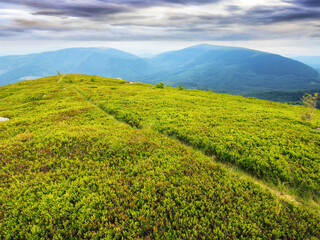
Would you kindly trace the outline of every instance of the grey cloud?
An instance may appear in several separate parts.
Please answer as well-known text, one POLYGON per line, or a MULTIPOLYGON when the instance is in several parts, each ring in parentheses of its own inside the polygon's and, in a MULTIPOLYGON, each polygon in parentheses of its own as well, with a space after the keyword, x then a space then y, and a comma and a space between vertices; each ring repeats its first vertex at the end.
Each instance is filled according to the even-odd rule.
POLYGON ((242 8, 236 5, 229 5, 227 6, 226 7, 227 11, 230 12, 240 11, 241 9, 242 8))
POLYGON ((0 36, 5 37, 10 37, 18 35, 23 32, 25 32, 25 29, 4 29, 0 28, 0 36))
POLYGON ((35 15, 43 15, 54 16, 65 15, 66 13, 66 12, 59 10, 41 10, 43 11, 39 11, 32 14, 35 15))
POLYGON ((119 1, 111 0, 91 0, 79 2, 75 1, 74 2, 57 0, 58 1, 46 0, 0 0, 0 2, 21 5, 31 7, 40 10, 34 13, 36 15, 64 15, 82 17, 96 17, 124 12, 129 12, 141 8, 146 8, 154 6, 163 6, 172 4, 189 5, 197 5, 220 2, 222 0, 117 0, 119 1))
MULTIPOLYGON (((210 13, 191 12, 185 13, 169 11, 160 20, 138 13, 134 10, 155 6, 167 6, 172 9, 180 7, 176 4, 184 5, 214 3, 219 1, 171 0, 161 0, 157 1, 145 0, 128 0, 118 1, 114 0, 68 1, 56 0, 55 2, 47 0, 38 1, 34 0, 10 0, 5 2, 25 5, 36 9, 34 15, 57 16, 76 16, 80 18, 73 22, 68 18, 60 18, 59 21, 54 21, 47 17, 45 21, 36 20, 16 19, 6 28, 5 35, 22 33, 32 33, 36 38, 41 31, 41 37, 51 39, 59 38, 68 39, 121 41, 121 39, 140 40, 166 40, 177 39, 230 41, 235 40, 270 39, 268 38, 278 37, 281 30, 281 37, 284 35, 289 36, 302 34, 289 30, 284 29, 278 30, 267 30, 268 25, 286 22, 316 20, 320 19, 320 15, 317 9, 305 7, 307 2, 301 7, 293 4, 289 7, 280 6, 272 7, 260 6, 245 10, 240 6, 225 4, 225 8, 229 14, 221 15, 210 13)), ((306 29, 305 36, 317 37, 319 36, 306 29)))
POLYGON ((12 37, 21 36, 23 34, 27 33, 29 30, 24 27, 20 27, 4 25, 0 25, 0 35, 3 39, 12 37))
POLYGON ((53 1, 45 0, 41 1, 33 0, 21 0, 23 1, 15 0, 10 0, 9 1, 0 0, 0 2, 10 3, 30 7, 39 10, 33 13, 36 15, 53 15, 51 16, 61 15, 81 17, 92 17, 94 18, 103 15, 107 15, 114 14, 122 12, 128 12, 132 10, 125 4, 118 3, 114 3, 111 1, 85 1, 81 2, 77 1, 72 2, 70 1, 53 1))
POLYGON ((297 5, 301 6, 314 8, 315 7, 320 7, 320 1, 318 0, 291 0, 287 1, 287 2, 297 5))
POLYGON ((6 26, 7 31, 8 30, 15 31, 19 30, 30 31, 38 30, 43 31, 61 31, 59 32, 78 30, 78 31, 91 30, 91 31, 106 30, 106 28, 96 24, 92 25, 86 25, 81 22, 69 20, 58 22, 51 21, 37 20, 15 19, 13 24, 6 26))
MULTIPOLYGON (((188 5, 193 4, 204 4, 222 2, 222 0, 116 0, 100 0, 76 1, 66 1, 58 0, 54 1, 44 0, 8 0, 10 1, 0 0, 0 2, 12 3, 29 6, 39 10, 39 11, 34 12, 34 15, 65 16, 73 16, 98 20, 107 17, 109 18, 120 13, 128 13, 133 12, 137 9, 146 8, 154 6, 166 6, 172 4, 188 5)), ((316 6, 320 5, 320 0, 292 0, 283 0, 292 2, 296 6, 299 4, 300 7, 287 7, 280 6, 271 8, 262 6, 253 8, 245 12, 237 5, 226 5, 226 10, 231 14, 228 16, 217 16, 213 15, 203 16, 199 16, 199 21, 205 22, 212 21, 216 24, 222 24, 222 25, 235 23, 256 24, 270 24, 278 22, 291 21, 298 21, 312 19, 320 19, 320 12, 316 9, 301 7, 302 6, 316 6)), ((184 16, 169 16, 168 21, 185 21, 184 16)), ((141 23, 136 23, 132 22, 128 25, 141 25, 141 23)), ((165 23, 160 25, 167 25, 165 23)))
POLYGON ((47 8, 51 6, 52 5, 47 2, 49 1, 33 0, 0 0, 0 2, 8 4, 15 4, 23 6, 28 6, 36 8, 41 8, 39 9, 46 8, 47 8))
MULTIPOLYGON (((173 4, 187 5, 194 4, 198 5, 203 4, 222 2, 222 0, 116 0, 99 0, 77 1, 68 1, 58 0, 54 1, 50 0, 0 0, 2 2, 28 6, 40 10, 33 13, 36 15, 46 15, 57 16, 61 15, 81 17, 95 19, 99 19, 105 16, 109 17, 121 13, 127 13, 134 12, 135 9, 146 8, 154 6, 173 4)), ((292 3, 294 7, 285 7, 281 6, 272 8, 262 6, 253 8, 243 13, 244 10, 241 11, 241 6, 235 5, 226 5, 226 8, 229 13, 234 13, 227 16, 214 16, 210 15, 198 18, 203 21, 209 21, 211 20, 215 22, 219 21, 228 24, 234 22, 260 24, 268 24, 286 21, 297 21, 311 19, 320 19, 320 10, 306 7, 313 7, 320 6, 320 0, 283 0, 292 3)), ((172 18, 168 20, 179 21, 178 17, 175 19, 172 18)))
POLYGON ((252 23, 261 24, 272 24, 280 22, 291 22, 305 20, 320 20, 320 11, 316 9, 310 9, 298 7, 263 7, 255 7, 247 11, 244 15, 248 17, 243 17, 244 20, 252 23))
POLYGON ((320 20, 320 12, 312 11, 308 12, 294 12, 283 15, 274 16, 271 18, 270 19, 271 22, 287 22, 291 21, 308 20, 320 20))
POLYGON ((30 31, 33 30, 37 30, 56 31, 61 31, 71 29, 70 27, 66 26, 62 26, 58 24, 56 24, 52 22, 40 21, 34 20, 16 19, 14 21, 15 24, 11 27, 12 30, 17 29, 25 29, 30 31))
POLYGON ((162 1, 172 3, 179 4, 183 4, 181 5, 188 4, 203 4, 214 3, 219 2, 219 0, 213 1, 215 0, 164 0, 162 1))
POLYGON ((179 15, 169 16, 168 19, 170 21, 176 22, 180 21, 182 23, 189 22, 193 25, 207 24, 218 27, 226 27, 231 25, 235 25, 242 26, 240 25, 251 26, 262 26, 274 24, 282 22, 309 21, 307 20, 320 20, 320 11, 317 9, 308 9, 294 6, 290 7, 276 6, 278 7, 268 7, 262 6, 254 7, 248 10, 241 10, 231 6, 236 10, 228 15, 203 14, 201 15, 179 15))
POLYGON ((92 17, 104 15, 110 15, 123 12, 129 12, 132 10, 131 9, 125 6, 113 4, 106 3, 102 5, 96 4, 88 4, 76 6, 77 5, 70 5, 66 6, 62 9, 60 10, 64 10, 68 15, 84 17, 92 17))

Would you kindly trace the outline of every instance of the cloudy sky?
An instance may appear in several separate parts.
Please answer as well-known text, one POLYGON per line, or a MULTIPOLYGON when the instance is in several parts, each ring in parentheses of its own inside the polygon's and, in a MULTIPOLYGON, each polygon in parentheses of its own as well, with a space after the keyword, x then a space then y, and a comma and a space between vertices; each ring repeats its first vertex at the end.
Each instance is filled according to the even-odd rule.
POLYGON ((103 47, 113 47, 138 54, 155 53, 162 51, 181 48, 201 43, 209 43, 219 45, 238 46, 252 48, 281 54, 289 56, 300 55, 320 55, 320 0, 159 0, 0 0, 0 55, 19 54, 72 47, 86 47, 90 46, 103 47))

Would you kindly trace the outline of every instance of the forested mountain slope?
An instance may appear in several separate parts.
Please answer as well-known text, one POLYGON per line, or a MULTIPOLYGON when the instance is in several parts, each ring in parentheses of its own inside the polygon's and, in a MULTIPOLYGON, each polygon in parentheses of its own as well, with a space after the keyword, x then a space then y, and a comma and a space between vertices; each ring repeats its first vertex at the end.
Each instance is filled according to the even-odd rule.
MULTIPOLYGON (((148 76, 150 82, 155 83, 161 81, 171 84, 175 86, 181 84, 189 88, 204 89, 208 90, 232 92, 236 92, 240 93, 249 91, 268 90, 295 90, 319 88, 320 84, 320 80, 319 73, 310 67, 297 61, 274 54, 249 49, 208 45, 198 45, 193 47, 161 54, 151 59, 160 69, 159 73, 148 76)), ((148 81, 146 77, 142 81, 148 81)))
POLYGON ((249 92, 280 90, 299 90, 320 88, 320 76, 318 71, 300 62, 274 54, 242 48, 208 45, 204 44, 161 54, 155 57, 147 59, 138 57, 129 53, 110 48, 106 49, 92 48, 74 48, 28 55, 0 57, 0 86, 16 82, 60 73, 67 74, 73 73, 80 74, 89 74, 155 84, 161 82, 177 87, 179 83, 188 88, 212 90, 218 92, 223 92, 242 94, 249 92))

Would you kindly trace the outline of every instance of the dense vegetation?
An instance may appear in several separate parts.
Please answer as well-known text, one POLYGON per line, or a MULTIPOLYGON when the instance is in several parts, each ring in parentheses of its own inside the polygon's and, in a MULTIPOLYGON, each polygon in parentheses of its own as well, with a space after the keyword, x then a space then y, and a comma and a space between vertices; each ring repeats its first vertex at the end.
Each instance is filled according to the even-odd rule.
POLYGON ((252 173, 258 177, 276 183, 280 181, 299 188, 300 194, 310 195, 319 195, 320 183, 320 150, 319 146, 320 140, 320 134, 314 129, 320 126, 320 115, 318 110, 315 114, 315 121, 311 122, 301 121, 301 114, 307 110, 303 107, 287 105, 229 95, 216 94, 208 92, 193 90, 178 91, 173 88, 168 87, 162 90, 145 85, 133 84, 125 84, 119 86, 119 82, 111 83, 97 82, 94 89, 86 84, 76 86, 84 93, 108 112, 136 127, 152 125, 157 131, 171 135, 195 147, 203 150, 208 154, 214 154, 221 161, 233 164, 252 173))
MULTIPOLYGON (((212 157, 165 135, 172 135, 217 156, 219 160, 235 164, 263 178, 289 180, 305 189, 314 191, 319 182, 318 173, 319 133, 312 129, 320 122, 300 122, 298 112, 301 107, 193 90, 154 87, 149 85, 91 76, 69 75, 51 77, 33 81, 23 82, 0 88, 0 116, 11 119, 0 124, 0 239, 38 239, 42 238, 67 239, 113 239, 263 239, 320 239, 320 218, 318 214, 281 200, 253 183, 242 179, 216 164, 212 157), (299 178, 301 172, 306 175, 304 181, 299 178), (116 119, 106 113, 114 114, 116 119)), ((319 119, 319 110, 314 118, 319 119)))
MULTIPOLYGON (((311 94, 319 93, 320 89, 311 89, 307 90, 287 91, 272 91, 262 92, 248 93, 243 95, 245 96, 254 97, 259 99, 268 100, 279 102, 285 102, 290 104, 303 105, 303 103, 301 100, 306 93, 311 94)), ((318 102, 317 108, 320 108, 320 102, 318 102)))

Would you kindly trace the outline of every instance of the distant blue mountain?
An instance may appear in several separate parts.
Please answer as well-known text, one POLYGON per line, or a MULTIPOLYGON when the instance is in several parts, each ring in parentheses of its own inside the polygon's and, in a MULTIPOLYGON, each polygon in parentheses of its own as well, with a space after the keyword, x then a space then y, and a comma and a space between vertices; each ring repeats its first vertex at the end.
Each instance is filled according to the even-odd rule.
POLYGON ((294 59, 304 63, 312 67, 320 72, 320 56, 297 56, 299 57, 294 57, 294 59))
POLYGON ((0 85, 10 84, 21 80, 53 75, 57 73, 70 73, 89 74, 152 83, 162 82, 175 86, 180 84, 187 88, 208 89, 237 93, 255 91, 289 90, 312 89, 320 88, 320 77, 318 71, 298 61, 274 54, 242 48, 207 45, 203 44, 179 50, 163 53, 151 58, 141 58, 125 52, 114 49, 84 48, 74 48, 28 55, 0 57, 0 85))
POLYGON ((142 79, 142 82, 152 78, 152 82, 158 82, 165 79, 166 82, 175 86, 180 84, 190 88, 209 89, 228 92, 233 91, 238 92, 264 90, 284 90, 307 89, 319 88, 320 84, 320 80, 319 73, 312 68, 300 62, 274 54, 242 48, 214 46, 210 45, 199 45, 193 47, 161 54, 151 59, 154 65, 160 66, 160 71, 142 79))
POLYGON ((62 50, 19 56, 12 56, 0 57, 0 85, 4 85, 16 82, 21 80, 52 75, 56 75, 58 71, 65 74, 72 73, 98 75, 116 78, 120 77, 126 79, 136 78, 150 72, 153 68, 152 64, 146 60, 125 52, 110 48, 106 49, 92 48, 72 48, 62 50))

